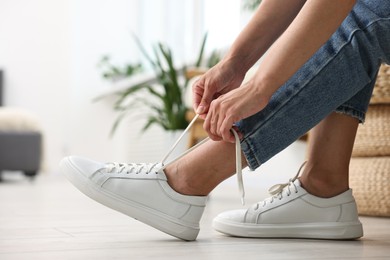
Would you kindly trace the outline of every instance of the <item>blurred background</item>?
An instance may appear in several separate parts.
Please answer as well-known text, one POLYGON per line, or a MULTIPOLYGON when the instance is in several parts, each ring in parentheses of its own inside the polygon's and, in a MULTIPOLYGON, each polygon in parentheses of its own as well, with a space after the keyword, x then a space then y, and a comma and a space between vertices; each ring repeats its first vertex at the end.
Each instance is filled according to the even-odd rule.
POLYGON ((116 117, 110 92, 115 92, 115 83, 102 77, 103 69, 98 66, 104 56, 108 56, 111 64, 118 66, 133 63, 147 63, 136 44, 133 35, 137 36, 145 48, 152 53, 151 47, 158 42, 163 42, 172 49, 176 64, 191 63, 196 59, 205 33, 209 32, 205 52, 228 47, 250 15, 250 11, 246 11, 241 1, 169 0, 56 0, 1 0, 0 5, 0 68, 3 72, 3 107, 24 109, 35 115, 41 127, 43 140, 43 169, 50 172, 56 170, 60 158, 70 154, 76 154, 107 161, 114 160, 125 160, 146 161, 159 159, 163 153, 160 143, 162 129, 158 126, 152 127, 141 136, 142 119, 132 122, 123 122, 114 135, 110 138, 110 132, 116 117), (103 94, 108 96, 99 102, 93 102, 94 98, 103 94))

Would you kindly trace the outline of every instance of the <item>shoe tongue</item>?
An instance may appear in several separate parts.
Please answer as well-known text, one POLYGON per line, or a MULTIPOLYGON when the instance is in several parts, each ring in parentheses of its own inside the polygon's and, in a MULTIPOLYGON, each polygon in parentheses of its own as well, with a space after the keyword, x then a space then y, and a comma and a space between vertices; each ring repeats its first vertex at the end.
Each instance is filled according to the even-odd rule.
POLYGON ((299 179, 298 177, 297 179, 292 182, 297 186, 302 187, 301 184, 300 180, 299 179))
POLYGON ((293 182, 295 186, 299 187, 299 189, 306 193, 308 193, 302 185, 299 179, 298 178, 293 182))
POLYGON ((160 168, 158 171, 158 173, 157 177, 159 180, 168 181, 165 173, 163 169, 164 168, 160 168))

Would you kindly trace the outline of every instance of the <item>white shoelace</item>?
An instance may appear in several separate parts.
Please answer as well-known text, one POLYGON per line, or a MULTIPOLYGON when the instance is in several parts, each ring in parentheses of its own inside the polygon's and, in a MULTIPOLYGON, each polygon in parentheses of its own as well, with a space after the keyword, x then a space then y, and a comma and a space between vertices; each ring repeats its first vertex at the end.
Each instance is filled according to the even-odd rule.
MULTIPOLYGON (((166 165, 165 163, 168 158, 174 150, 185 135, 193 125, 200 115, 197 114, 192 120, 167 153, 163 158, 160 163, 151 164, 121 163, 112 162, 107 164, 107 171, 112 172, 115 170, 120 173, 135 173, 137 174, 143 172, 147 174, 149 173, 158 166, 158 168, 163 170, 169 165, 175 162, 196 148, 204 143, 209 140, 209 136, 194 146, 190 148, 182 154, 168 163, 166 165)), ((242 173, 241 154, 241 146, 239 137, 236 131, 232 128, 231 130, 235 138, 236 158, 236 171, 238 182, 239 191, 241 196, 241 201, 244 206, 245 203, 245 193, 244 189, 242 173)))
POLYGON ((159 163, 148 163, 150 164, 142 163, 123 163, 111 162, 106 165, 107 172, 111 173, 115 171, 115 172, 120 173, 128 173, 126 174, 133 173, 138 174, 142 172, 144 172, 147 174, 151 172, 155 167, 159 165, 159 163))
MULTIPOLYGON (((233 134, 235 138, 236 158, 236 171, 238 183, 239 190, 241 197, 241 202, 244 206, 245 202, 245 193, 242 174, 241 151, 241 145, 239 137, 236 131, 232 128, 231 131, 233 134)), ((173 145, 161 162, 162 165, 164 165, 162 169, 164 169, 169 165, 175 162, 190 152, 210 139, 209 137, 208 137, 204 139, 200 142, 186 151, 182 154, 168 163, 164 164, 167 159, 169 156, 174 150, 180 141, 192 126, 198 118, 200 114, 196 114, 195 116, 181 135, 173 145)))
MULTIPOLYGON (((268 191, 271 196, 272 197, 263 201, 263 206, 265 206, 267 202, 273 203, 274 199, 282 199, 283 197, 283 191, 286 191, 286 196, 290 196, 292 192, 291 189, 292 186, 294 188, 294 192, 297 193, 298 191, 297 187, 294 182, 299 176, 302 170, 306 163, 305 161, 300 167, 296 175, 292 178, 286 183, 273 185, 268 191)), ((259 206, 260 202, 258 204, 257 202, 256 210, 259 206)))

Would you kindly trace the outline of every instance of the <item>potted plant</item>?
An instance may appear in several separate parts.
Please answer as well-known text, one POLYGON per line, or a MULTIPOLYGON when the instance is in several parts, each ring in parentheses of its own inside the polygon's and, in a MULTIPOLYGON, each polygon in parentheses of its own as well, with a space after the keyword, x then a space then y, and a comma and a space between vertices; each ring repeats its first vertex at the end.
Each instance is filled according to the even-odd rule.
MULTIPOLYGON (((184 95, 188 82, 189 78, 185 77, 190 69, 194 67, 200 67, 203 61, 204 50, 207 38, 207 33, 203 39, 199 53, 195 63, 178 68, 175 65, 172 50, 166 45, 162 43, 158 43, 153 49, 154 53, 153 57, 147 53, 138 39, 136 38, 138 46, 153 70, 154 76, 153 80, 148 80, 129 86, 125 89, 117 93, 117 98, 114 104, 114 108, 119 114, 114 123, 111 133, 112 135, 124 117, 135 114, 143 108, 147 110, 142 112, 142 117, 147 119, 145 124, 142 130, 146 130, 153 125, 157 125, 168 131, 181 130, 186 128, 188 124, 186 117, 187 108, 184 102, 184 95)), ((206 64, 207 67, 215 65, 219 60, 218 52, 214 51, 206 64)))

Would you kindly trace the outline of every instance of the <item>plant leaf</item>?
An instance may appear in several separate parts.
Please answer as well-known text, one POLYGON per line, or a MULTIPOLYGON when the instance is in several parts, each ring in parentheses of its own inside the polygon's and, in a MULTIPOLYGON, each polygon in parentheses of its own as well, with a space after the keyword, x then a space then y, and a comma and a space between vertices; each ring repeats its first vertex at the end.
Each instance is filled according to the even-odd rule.
POLYGON ((208 36, 208 33, 206 32, 203 38, 202 44, 201 47, 197 61, 195 64, 196 67, 200 67, 201 63, 202 63, 204 51, 208 36))
POLYGON ((134 34, 133 33, 133 37, 137 45, 141 52, 148 61, 153 67, 155 66, 155 62, 152 59, 148 54, 141 42, 139 38, 134 34))

